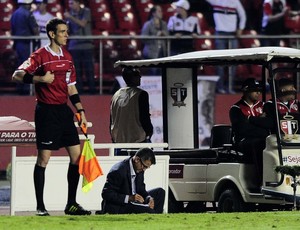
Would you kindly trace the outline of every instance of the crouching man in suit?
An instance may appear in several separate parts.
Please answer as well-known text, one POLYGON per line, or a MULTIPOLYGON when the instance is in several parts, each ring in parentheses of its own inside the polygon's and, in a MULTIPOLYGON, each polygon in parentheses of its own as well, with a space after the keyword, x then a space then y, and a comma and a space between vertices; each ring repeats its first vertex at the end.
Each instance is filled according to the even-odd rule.
POLYGON ((165 190, 161 188, 157 188, 147 191, 145 190, 144 175, 145 170, 156 163, 155 155, 151 149, 147 148, 142 148, 137 151, 134 156, 133 156, 115 164, 108 173, 106 182, 102 191, 102 213, 119 214, 144 213, 162 213, 164 204, 165 194, 165 190))

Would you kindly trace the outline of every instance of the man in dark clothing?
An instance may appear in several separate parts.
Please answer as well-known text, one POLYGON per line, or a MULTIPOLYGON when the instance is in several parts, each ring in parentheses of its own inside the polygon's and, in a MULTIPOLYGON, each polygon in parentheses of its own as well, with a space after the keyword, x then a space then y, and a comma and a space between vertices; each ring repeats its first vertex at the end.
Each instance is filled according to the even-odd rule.
MULTIPOLYGON (((76 74, 77 78, 76 80, 79 93, 84 93, 84 75, 88 83, 89 89, 89 94, 95 94, 96 92, 94 76, 94 59, 93 61, 94 53, 94 47, 92 39, 70 39, 68 45, 68 49, 71 54, 73 58, 76 70, 76 74)), ((69 11, 64 12, 64 16, 68 24, 69 28, 69 35, 74 36, 92 36, 92 27, 91 10, 87 7, 81 7, 81 0, 68 0, 69 11)))
MULTIPOLYGON (((289 9, 286 4, 286 0, 264 0, 263 7, 262 29, 262 34, 267 35, 281 35, 285 33, 285 16, 289 14, 289 9)), ((261 44, 261 46, 280 46, 280 39, 276 38, 272 38, 274 39, 262 39, 261 44)))
POLYGON ((149 96, 147 92, 139 88, 141 76, 139 70, 135 68, 129 67, 125 67, 122 72, 123 78, 127 86, 120 89, 114 94, 111 101, 110 120, 110 130, 113 143, 133 143, 150 142, 150 139, 153 133, 153 127, 150 119, 149 106, 149 96))
POLYGON ((102 213, 119 214, 144 213, 162 213, 164 204, 165 192, 163 188, 155 188, 146 192, 144 180, 144 173, 146 169, 150 168, 151 165, 156 163, 155 155, 151 149, 147 148, 142 148, 137 151, 134 156, 126 159, 114 165, 111 169, 107 176, 107 179, 102 192, 102 196, 103 200, 102 205, 102 213))
MULTIPOLYGON (((31 4, 34 0, 18 0, 18 4, 19 6, 17 10, 12 14, 11 21, 11 34, 14 36, 30 36, 39 35, 39 27, 31 11, 31 4)), ((31 52, 32 52, 36 45, 36 41, 29 39, 16 39, 13 46, 17 54, 18 59, 17 64, 18 67, 29 57, 31 52)), ((28 84, 17 83, 17 90, 19 94, 24 95, 29 95, 30 88, 28 84)))
MULTIPOLYGON (((294 118, 299 120, 299 112, 300 106, 299 102, 296 98, 296 94, 297 92, 295 88, 294 83, 291 79, 287 78, 280 78, 276 83, 277 106, 277 107, 279 118, 280 119, 281 119, 286 115, 292 115, 294 118)), ((265 111, 267 117, 272 121, 272 125, 271 129, 272 133, 275 133, 276 127, 276 121, 275 110, 273 102, 271 100, 267 102, 266 102, 264 106, 264 113, 265 111)))
POLYGON ((251 162, 255 161, 254 162, 256 166, 258 175, 258 183, 261 184, 262 168, 262 153, 265 146, 265 140, 269 133, 269 129, 270 123, 263 113, 263 107, 264 103, 258 100, 261 93, 262 88, 259 82, 253 78, 249 78, 243 83, 242 87, 243 95, 241 99, 231 107, 230 112, 230 118, 234 135, 234 139, 235 145, 238 151, 242 152, 245 156, 245 158, 251 162))

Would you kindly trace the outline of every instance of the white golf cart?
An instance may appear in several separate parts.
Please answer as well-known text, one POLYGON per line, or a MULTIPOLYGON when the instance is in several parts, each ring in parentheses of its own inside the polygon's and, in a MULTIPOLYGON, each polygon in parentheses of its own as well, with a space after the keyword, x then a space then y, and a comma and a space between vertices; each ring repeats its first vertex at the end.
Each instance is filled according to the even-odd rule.
MULTIPOLYGON (((162 67, 163 109, 163 123, 164 141, 169 143, 169 149, 162 151, 157 151, 156 154, 170 154, 169 189, 169 212, 192 212, 208 210, 206 203, 212 202, 212 208, 220 212, 229 212, 254 210, 291 209, 294 200, 291 176, 275 172, 275 167, 282 165, 300 165, 300 136, 296 133, 298 129, 298 121, 293 119, 285 120, 277 117, 277 133, 266 138, 266 147, 263 153, 263 187, 256 187, 254 182, 256 176, 254 164, 246 161, 243 156, 232 148, 230 125, 215 125, 212 130, 210 149, 199 149, 198 137, 197 70, 205 66, 257 65, 262 67, 263 100, 266 100, 266 83, 269 83, 272 100, 276 100, 276 96, 274 84, 276 77, 284 75, 292 76, 298 83, 300 58, 300 51, 296 49, 277 47, 263 47, 257 48, 223 50, 199 51, 168 57, 156 59, 119 61, 114 66, 130 66, 146 68, 151 67, 162 67), (296 126, 288 132, 284 132, 283 126, 292 122, 296 126)), ((296 195, 297 203, 300 198, 300 188, 296 195)))

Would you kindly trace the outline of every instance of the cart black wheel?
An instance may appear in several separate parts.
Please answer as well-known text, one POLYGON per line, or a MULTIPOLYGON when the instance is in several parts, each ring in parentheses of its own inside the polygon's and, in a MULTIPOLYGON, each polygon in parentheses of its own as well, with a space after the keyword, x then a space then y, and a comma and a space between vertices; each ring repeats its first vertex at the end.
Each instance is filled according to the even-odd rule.
POLYGON ((184 208, 183 202, 179 201, 176 200, 172 192, 170 191, 172 190, 169 190, 169 194, 168 207, 168 213, 179 213, 183 212, 184 208))
POLYGON ((206 202, 198 201, 194 201, 192 202, 188 202, 187 206, 185 208, 185 212, 190 213, 198 213, 205 212, 206 210, 206 202))
POLYGON ((245 211, 245 204, 240 194, 237 190, 233 189, 227 189, 220 195, 218 203, 218 212, 241 212, 245 211))

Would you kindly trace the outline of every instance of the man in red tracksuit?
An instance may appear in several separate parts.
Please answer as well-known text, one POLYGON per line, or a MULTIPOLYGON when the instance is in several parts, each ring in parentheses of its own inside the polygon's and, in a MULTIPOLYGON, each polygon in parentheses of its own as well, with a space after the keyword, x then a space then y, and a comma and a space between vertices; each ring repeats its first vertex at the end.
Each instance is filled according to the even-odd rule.
MULTIPOLYGON (((277 79, 276 86, 277 104, 277 108, 279 116, 279 119, 281 119, 286 115, 292 115, 295 119, 299 119, 299 109, 300 107, 299 102, 296 98, 296 94, 297 92, 295 88, 294 83, 291 79, 287 78, 282 78, 278 80, 277 79)), ((275 109, 272 101, 271 100, 265 103, 264 110, 267 116, 273 121, 272 126, 272 133, 275 133, 276 126, 276 122, 275 109)))
POLYGON ((260 186, 262 177, 262 153, 265 146, 265 138, 269 135, 269 131, 270 123, 263 112, 263 107, 264 103, 259 100, 262 88, 260 83, 253 78, 249 78, 245 80, 242 86, 243 95, 241 99, 231 107, 230 112, 230 118, 232 126, 234 142, 236 149, 244 154, 245 159, 249 162, 254 162, 256 166, 257 170, 257 179, 258 177, 257 185, 260 186))

